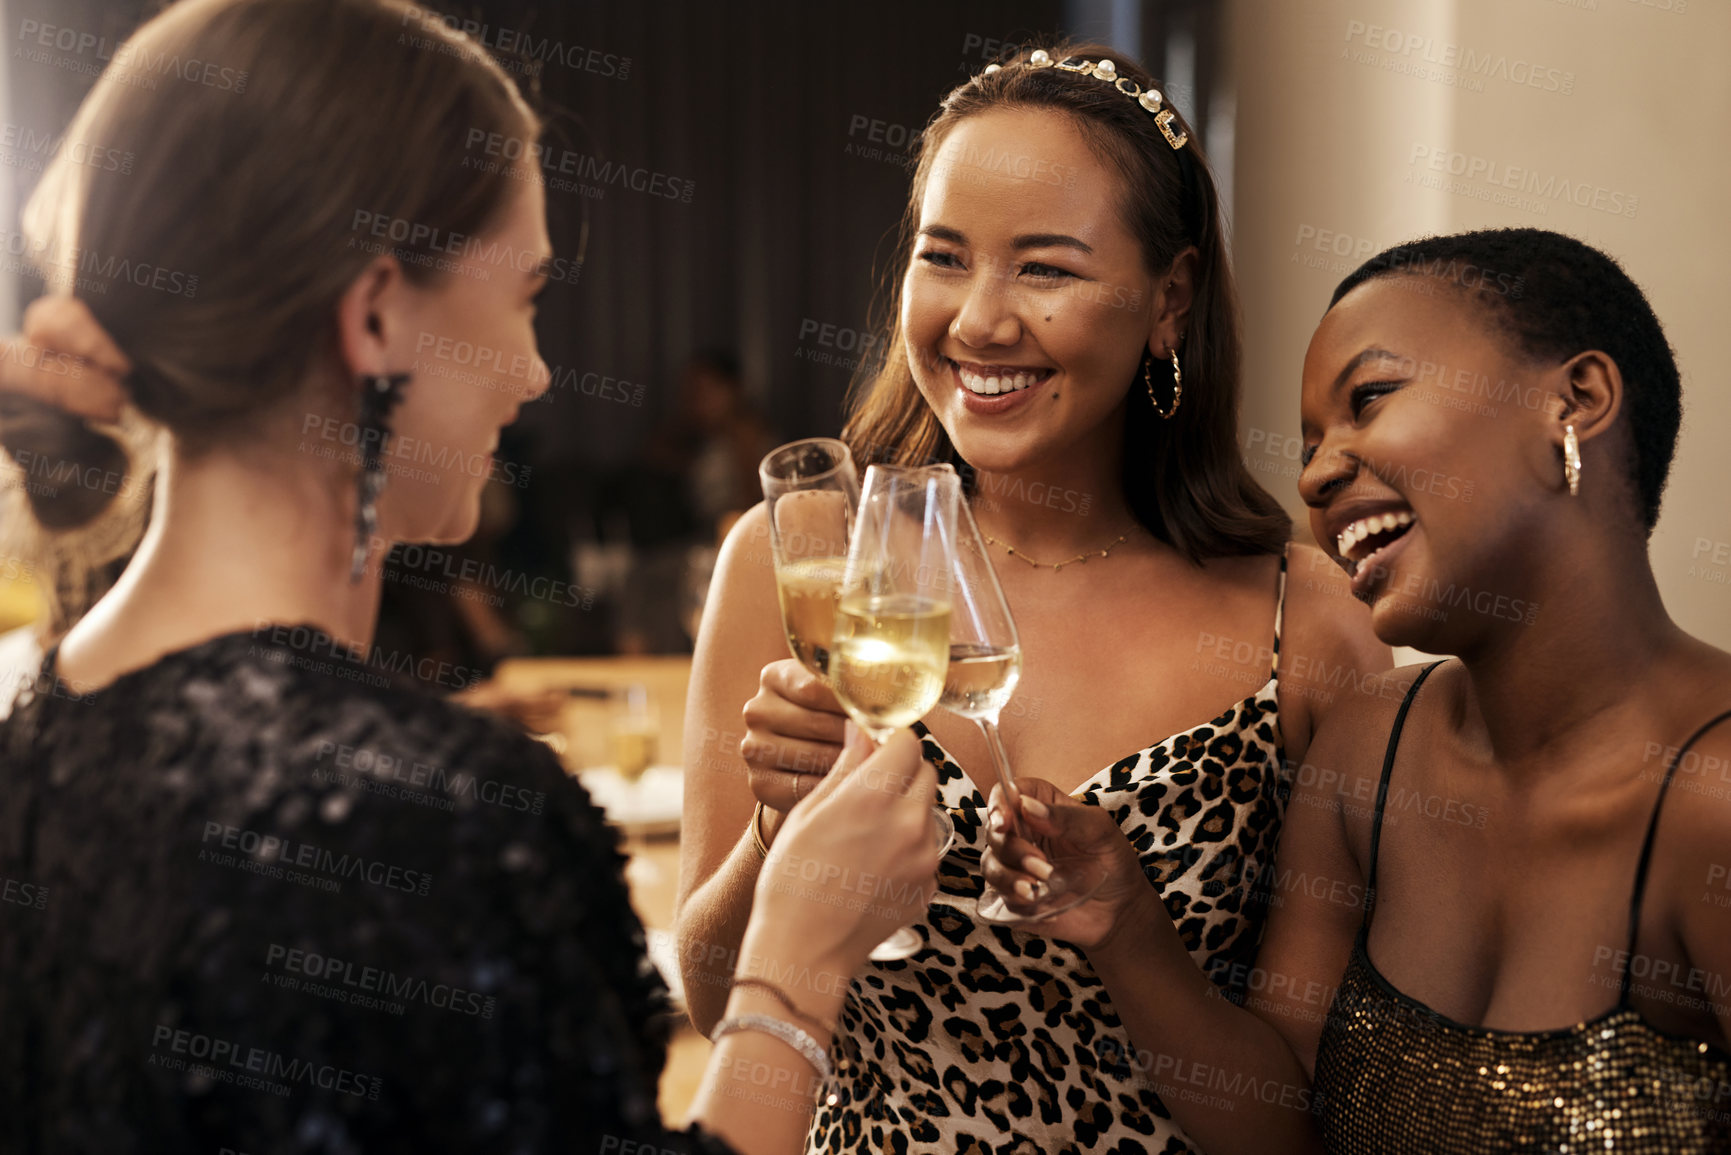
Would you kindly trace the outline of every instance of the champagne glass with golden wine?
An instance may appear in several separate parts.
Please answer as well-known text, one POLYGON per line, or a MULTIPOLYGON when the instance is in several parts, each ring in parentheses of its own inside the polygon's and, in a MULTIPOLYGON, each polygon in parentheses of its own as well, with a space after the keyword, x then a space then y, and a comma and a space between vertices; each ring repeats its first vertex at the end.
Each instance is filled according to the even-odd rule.
POLYGON ((784 629, 793 656, 810 671, 827 680, 836 611, 854 514, 859 502, 859 482, 852 456, 843 441, 827 438, 813 438, 782 445, 764 457, 759 470, 769 521, 774 568, 784 629))
MULTIPOLYGON (((960 496, 959 479, 951 467, 869 466, 848 550, 829 661, 829 683, 851 719, 878 743, 921 718, 939 703, 950 658, 951 589, 954 583, 953 547, 960 496)), ((925 946, 921 934, 903 926, 870 953, 878 962, 909 958, 925 946)), ((954 824, 945 808, 934 807, 933 838, 942 853, 954 840, 954 824)))
MULTIPOLYGON (((1014 694, 1021 673, 1022 656, 1014 620, 993 565, 967 503, 961 503, 957 516, 957 537, 953 551, 956 578, 951 591, 950 660, 940 706, 975 721, 983 732, 1007 806, 1005 813, 1012 833, 1040 845, 1020 824, 1021 798, 997 727, 1001 711, 1014 694)), ((1104 881, 1104 872, 1089 863, 1067 863, 1057 858, 1051 878, 1038 884, 1034 900, 1020 900, 1013 910, 1003 895, 987 884, 979 897, 977 911, 981 920, 1006 925, 1036 922, 1070 909, 1092 895, 1104 881)))

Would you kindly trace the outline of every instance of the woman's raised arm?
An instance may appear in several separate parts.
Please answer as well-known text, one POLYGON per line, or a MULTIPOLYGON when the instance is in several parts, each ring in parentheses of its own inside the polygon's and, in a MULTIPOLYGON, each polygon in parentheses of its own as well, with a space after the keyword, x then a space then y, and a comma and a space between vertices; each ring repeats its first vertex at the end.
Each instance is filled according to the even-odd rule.
POLYGON ((724 543, 711 586, 697 643, 685 723, 685 795, 676 935, 687 1002, 694 1025, 705 1031, 721 1018, 762 860, 750 830, 755 804, 760 798, 766 806, 763 836, 772 842, 781 816, 812 789, 841 752, 844 718, 823 685, 789 659, 768 671, 763 668, 788 657, 774 582, 774 569, 764 508, 760 504, 742 517, 724 543), (753 716, 749 726, 743 710, 750 702, 753 716))

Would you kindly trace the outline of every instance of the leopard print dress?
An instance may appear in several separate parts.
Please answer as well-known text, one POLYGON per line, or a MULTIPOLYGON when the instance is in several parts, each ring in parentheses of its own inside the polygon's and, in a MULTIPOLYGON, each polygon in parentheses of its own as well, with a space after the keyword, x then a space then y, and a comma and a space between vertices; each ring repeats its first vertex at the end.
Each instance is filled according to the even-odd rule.
MULTIPOLYGON (((919 726, 926 756, 938 769, 940 799, 954 817, 957 840, 940 867, 940 892, 917 927, 926 947, 910 960, 871 964, 850 991, 831 1054, 839 1073, 829 1086, 835 1101, 819 1108, 806 1144, 808 1153, 941 1152, 945 1155, 1065 1155, 1080 1152, 1197 1152, 1160 1097, 1209 1093, 1157 1070, 1152 1081, 1129 1065, 1135 1050, 1102 983, 1077 947, 976 920, 987 801, 939 743, 919 726)), ((1290 784, 1280 745, 1276 692, 1286 573, 1281 559, 1271 671, 1263 686, 1219 716, 1127 756, 1087 780, 1075 796, 1109 809, 1137 850, 1194 960, 1230 998, 1241 1001, 1263 929, 1280 821, 1290 784)))

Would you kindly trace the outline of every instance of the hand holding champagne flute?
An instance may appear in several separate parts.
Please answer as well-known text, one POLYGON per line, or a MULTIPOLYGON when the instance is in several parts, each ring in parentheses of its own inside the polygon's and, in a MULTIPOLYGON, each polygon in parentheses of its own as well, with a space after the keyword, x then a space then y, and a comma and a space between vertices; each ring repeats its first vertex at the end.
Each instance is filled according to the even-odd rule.
MULTIPOLYGON (((1014 693, 1020 675, 1022 655, 1015 623, 979 531, 966 502, 961 502, 957 512, 948 675, 939 705, 977 723, 984 734, 1007 807, 993 812, 995 822, 1000 814, 1011 835, 1034 841, 1023 823, 1021 798, 998 732, 999 714, 1014 693)), ((1009 925, 1039 921, 1069 909, 1088 898, 1100 885, 1104 875, 1098 863, 1074 858, 1055 862, 1053 871, 1044 880, 1022 880, 1032 888, 1032 897, 1011 899, 988 882, 979 898, 977 913, 985 921, 1009 925)))
MULTIPOLYGON (((960 503, 959 477, 947 466, 912 468, 874 465, 869 468, 848 551, 827 677, 843 709, 874 741, 881 742, 926 714, 940 699, 948 670, 956 511, 960 503)), ((910 957, 925 945, 918 933, 905 926, 871 953, 874 960, 887 961, 910 957)), ((934 807, 934 842, 946 852, 955 832, 947 810, 934 807)))

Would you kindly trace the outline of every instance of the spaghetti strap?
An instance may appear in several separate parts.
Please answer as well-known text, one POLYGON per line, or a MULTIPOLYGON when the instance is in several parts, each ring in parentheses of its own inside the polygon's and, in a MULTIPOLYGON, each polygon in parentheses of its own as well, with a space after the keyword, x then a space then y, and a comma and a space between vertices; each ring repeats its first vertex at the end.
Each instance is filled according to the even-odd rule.
POLYGON ((1695 742, 1715 726, 1731 717, 1731 710, 1726 710, 1713 717, 1696 729, 1667 763, 1660 787, 1648 824, 1636 870, 1630 905, 1628 944, 1624 957, 1627 961, 1619 980, 1619 1008, 1626 1004, 1629 993, 1629 984, 1639 928, 1646 881, 1662 806, 1674 775, 1695 742))
POLYGON ((1415 679, 1405 695, 1395 718, 1387 746, 1375 803, 1369 866, 1366 879, 1364 910, 1361 922, 1361 934, 1367 931, 1375 902, 1377 865, 1382 819, 1392 771, 1400 738, 1408 712, 1422 684, 1437 667, 1443 664, 1445 658, 1425 667, 1415 679))
POLYGON ((1287 586, 1290 540, 1282 550, 1278 569, 1277 600, 1273 639, 1270 678, 1277 678, 1279 671, 1279 662, 1285 598, 1287 586))

